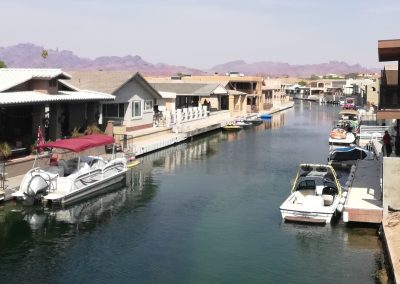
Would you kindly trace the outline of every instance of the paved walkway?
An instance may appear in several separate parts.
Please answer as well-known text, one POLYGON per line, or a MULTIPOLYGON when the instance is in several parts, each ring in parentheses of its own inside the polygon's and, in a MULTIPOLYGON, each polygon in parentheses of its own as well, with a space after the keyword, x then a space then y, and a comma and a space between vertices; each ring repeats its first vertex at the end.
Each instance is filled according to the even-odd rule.
POLYGON ((344 208, 344 214, 343 218, 351 222, 381 223, 383 211, 382 206, 382 194, 380 182, 381 175, 380 170, 380 161, 376 159, 371 160, 362 160, 358 161, 356 170, 354 174, 354 178, 351 186, 349 189, 348 196, 344 208))
POLYGON ((385 217, 383 221, 383 225, 384 237, 386 242, 388 255, 392 267, 395 283, 397 283, 400 278, 400 243, 399 239, 400 233, 400 212, 395 212, 391 213, 388 213, 385 217))

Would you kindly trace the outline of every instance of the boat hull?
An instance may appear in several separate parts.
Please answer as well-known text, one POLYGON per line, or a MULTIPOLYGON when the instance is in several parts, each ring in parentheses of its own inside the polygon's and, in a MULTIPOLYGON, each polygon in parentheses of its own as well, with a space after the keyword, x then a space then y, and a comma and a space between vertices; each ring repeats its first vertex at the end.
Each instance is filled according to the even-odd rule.
POLYGON ((49 194, 43 197, 43 202, 48 203, 66 205, 74 203, 98 194, 104 191, 108 187, 121 182, 126 179, 126 175, 127 169, 116 174, 91 184, 78 190, 69 193, 64 195, 57 194, 57 192, 53 193, 49 193, 49 194))
POLYGON ((312 223, 316 223, 323 224, 330 223, 334 214, 334 213, 309 212, 294 211, 286 210, 285 210, 281 209, 281 213, 283 221, 293 222, 312 223))
POLYGON ((226 126, 222 127, 222 130, 224 131, 231 132, 229 131, 233 132, 242 130, 242 127, 240 126, 226 126))

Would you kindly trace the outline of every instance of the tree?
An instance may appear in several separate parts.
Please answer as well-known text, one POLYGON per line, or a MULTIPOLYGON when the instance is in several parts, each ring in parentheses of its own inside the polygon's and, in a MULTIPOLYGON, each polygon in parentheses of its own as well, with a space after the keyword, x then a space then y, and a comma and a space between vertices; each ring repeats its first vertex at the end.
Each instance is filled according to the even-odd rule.
POLYGON ((7 142, 1 142, 0 145, 0 161, 6 158, 11 155, 11 148, 7 142))
POLYGON ((357 79, 358 75, 358 73, 349 73, 345 75, 345 79, 357 79))
POLYGON ((298 85, 303 86, 307 86, 307 82, 303 80, 299 82, 298 81, 298 85))
POLYGON ((0 59, 0 68, 7 68, 6 64, 2 61, 0 59))
POLYGON ((314 74, 312 76, 311 74, 310 80, 316 80, 320 79, 320 77, 314 74))
POLYGON ((46 59, 48 56, 48 51, 44 49, 43 48, 41 55, 43 59, 46 59))

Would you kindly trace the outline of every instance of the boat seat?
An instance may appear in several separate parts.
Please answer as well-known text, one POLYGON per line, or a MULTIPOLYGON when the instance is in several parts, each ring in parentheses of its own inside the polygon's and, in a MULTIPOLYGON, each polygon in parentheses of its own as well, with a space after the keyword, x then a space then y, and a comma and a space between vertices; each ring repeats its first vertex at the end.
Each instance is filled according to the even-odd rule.
POLYGON ((63 168, 64 176, 66 176, 70 175, 73 171, 74 169, 64 160, 62 159, 58 161, 58 166, 63 168))
POLYGON ((334 196, 332 195, 327 194, 323 194, 322 197, 324 202, 324 206, 330 206, 332 205, 334 200, 334 196))
POLYGON ((307 189, 303 189, 301 190, 297 190, 297 192, 299 192, 302 196, 306 197, 305 196, 311 195, 315 195, 315 190, 307 189))
POLYGON ((319 207, 322 206, 324 206, 324 202, 321 196, 316 196, 308 195, 304 200, 303 205, 304 207, 308 207, 310 210, 314 210, 319 207))
POLYGON ((46 171, 49 173, 54 174, 56 175, 57 173, 60 177, 64 177, 64 167, 63 167, 59 165, 57 166, 50 166, 48 170, 46 171))

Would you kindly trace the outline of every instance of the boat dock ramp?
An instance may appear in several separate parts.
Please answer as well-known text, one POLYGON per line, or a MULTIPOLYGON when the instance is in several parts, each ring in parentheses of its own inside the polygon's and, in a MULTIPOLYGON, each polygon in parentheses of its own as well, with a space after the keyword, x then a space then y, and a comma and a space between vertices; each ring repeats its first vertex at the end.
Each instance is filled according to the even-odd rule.
POLYGON ((381 171, 380 162, 376 159, 371 160, 359 160, 356 165, 350 172, 350 176, 348 184, 348 192, 346 201, 344 205, 344 209, 342 217, 344 222, 356 222, 380 224, 382 221, 382 194, 380 182, 381 171))

